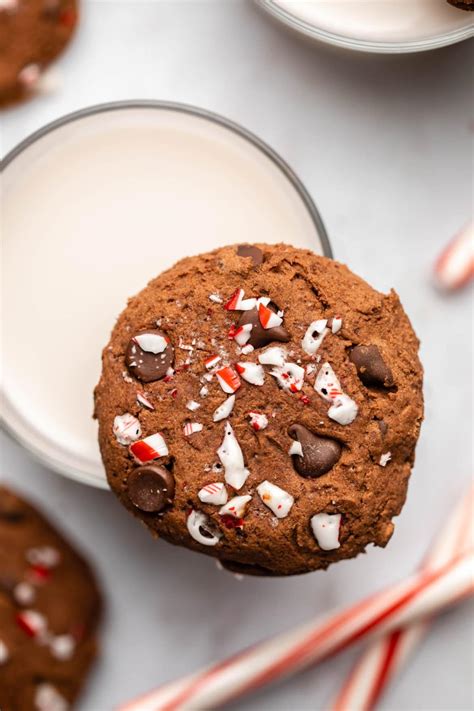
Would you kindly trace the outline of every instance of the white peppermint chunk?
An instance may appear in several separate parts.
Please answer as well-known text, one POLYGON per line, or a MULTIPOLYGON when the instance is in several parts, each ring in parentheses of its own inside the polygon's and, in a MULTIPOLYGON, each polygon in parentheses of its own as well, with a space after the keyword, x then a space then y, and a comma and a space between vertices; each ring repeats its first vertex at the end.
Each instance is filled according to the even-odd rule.
POLYGON ((263 503, 274 513, 277 518, 283 518, 287 516, 294 503, 294 498, 289 493, 277 486, 266 480, 257 487, 257 491, 263 503))
POLYGON ((304 382, 305 370, 300 366, 294 363, 287 362, 281 367, 275 367, 270 374, 277 379, 278 385, 283 389, 294 393, 301 390, 304 382))
POLYGON ((327 327, 327 320, 325 319, 313 321, 309 326, 302 341, 303 350, 310 355, 314 355, 317 351, 329 331, 327 327))
POLYGON ((250 423, 255 431, 259 431, 265 429, 269 424, 267 416, 263 413, 255 411, 250 411, 248 414, 250 419, 250 423))
POLYGON ((251 336, 251 333, 253 326, 252 324, 245 324, 240 326, 235 333, 234 339, 240 347, 245 347, 251 336))
POLYGON ((333 404, 328 411, 328 416, 341 425, 347 425, 353 422, 357 415, 358 411, 358 406, 348 395, 342 394, 335 399, 333 404))
POLYGON ((142 350, 155 354, 162 353, 166 348, 168 344, 167 340, 162 336, 158 334, 152 333, 145 333, 140 335, 135 336, 133 340, 137 343, 142 350))
POLYGON ((298 441, 293 441, 289 449, 288 454, 291 456, 295 455, 303 457, 303 451, 302 444, 298 441))
POLYGON ((326 362, 321 367, 318 373, 314 384, 314 388, 319 395, 327 401, 332 403, 328 411, 328 417, 342 425, 347 425, 353 422, 358 412, 358 406, 348 395, 343 392, 339 381, 330 364, 326 362))
POLYGON ((129 445, 140 438, 141 434, 141 428, 139 420, 129 413, 128 413, 114 417, 113 432, 118 442, 123 445, 129 445))
POLYGON ((222 505, 226 503, 228 499, 228 495, 225 486, 222 482, 214 482, 203 487, 198 493, 199 499, 204 503, 216 505, 222 505))
POLYGON ((286 361, 287 353, 285 349, 281 347, 275 346, 269 348, 258 356, 259 362, 264 365, 272 365, 280 367, 283 367, 286 361))
POLYGON ((4 664, 9 660, 10 656, 9 651, 5 643, 0 639, 0 665, 4 664))
POLYGON ((223 441, 217 452, 219 458, 225 470, 225 481, 237 491, 243 486, 249 475, 249 470, 245 468, 242 451, 231 426, 227 421, 225 428, 225 432, 223 441))
POLYGON ((227 418, 232 411, 235 403, 235 395, 230 395, 214 412, 213 417, 213 421, 217 422, 227 418))
POLYGON ((227 515, 231 516, 235 518, 242 518, 244 515, 246 507, 252 497, 248 495, 234 497, 219 510, 220 516, 227 515))
POLYGON ((236 364, 237 366, 237 370, 241 376, 245 381, 257 386, 261 386, 264 384, 265 376, 265 372, 262 366, 258 364, 249 362, 241 362, 236 364))
POLYGON ((339 534, 341 518, 341 514, 334 514, 320 513, 315 515, 311 519, 311 527, 314 535, 319 546, 322 550, 333 550, 340 547, 339 538, 339 534))
POLYGON ((221 538, 221 534, 212 529, 209 523, 209 519, 203 512, 192 510, 187 519, 187 529, 193 539, 205 546, 213 546, 217 544, 221 538))
POLYGON ((382 454, 379 461, 380 466, 385 467, 390 460, 391 460, 391 452, 389 451, 387 452, 382 454))
POLYGON ((35 708, 39 711, 68 711, 70 706, 66 699, 60 694, 54 686, 46 682, 42 682, 36 687, 34 701, 35 708))
POLYGON ((343 319, 338 316, 336 316, 332 318, 331 330, 333 334, 334 334, 338 333, 342 326, 342 320, 343 319))
POLYGON ((201 407, 200 403, 199 403, 195 401, 191 400, 187 402, 186 407, 191 411, 195 411, 201 407))

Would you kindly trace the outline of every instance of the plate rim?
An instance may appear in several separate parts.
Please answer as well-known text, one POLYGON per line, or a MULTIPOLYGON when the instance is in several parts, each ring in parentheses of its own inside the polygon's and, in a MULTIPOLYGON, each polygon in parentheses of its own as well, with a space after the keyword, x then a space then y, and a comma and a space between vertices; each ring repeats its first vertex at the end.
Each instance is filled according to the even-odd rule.
POLYGON ((381 42, 365 40, 352 39, 346 36, 320 29, 279 6, 275 5, 274 0, 255 0, 256 4, 269 14, 286 26, 312 39, 341 48, 368 53, 389 54, 406 54, 432 50, 460 42, 470 38, 474 36, 474 24, 470 27, 462 28, 441 34, 431 39, 400 42, 381 42))
MULTIPOLYGON (((255 134, 237 123, 215 112, 189 104, 170 101, 147 99, 137 99, 106 102, 92 105, 66 114, 46 124, 27 136, 9 151, 0 161, 0 174, 4 171, 14 160, 32 145, 48 134, 68 124, 100 113, 128 109, 150 109, 180 112, 213 122, 235 133, 252 144, 277 166, 296 191, 303 203, 314 225, 321 242, 323 255, 333 259, 333 252, 325 226, 315 203, 301 180, 285 160, 269 145, 255 134)), ((96 479, 93 475, 75 466, 64 463, 61 458, 55 458, 38 446, 34 438, 28 439, 24 432, 29 430, 34 432, 34 428, 25 423, 23 427, 21 413, 17 412, 8 398, 4 387, 0 383, 0 394, 2 402, 2 410, 0 414, 0 428, 38 461, 49 469, 69 479, 101 489, 109 489, 107 480, 96 479)))

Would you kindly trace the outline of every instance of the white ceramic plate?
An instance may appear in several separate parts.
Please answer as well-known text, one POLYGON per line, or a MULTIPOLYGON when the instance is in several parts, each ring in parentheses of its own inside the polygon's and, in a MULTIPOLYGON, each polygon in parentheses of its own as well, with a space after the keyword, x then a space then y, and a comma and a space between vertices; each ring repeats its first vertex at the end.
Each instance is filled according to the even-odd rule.
POLYGON ((341 47, 369 52, 384 53, 405 53, 423 51, 455 43, 473 36, 474 32, 473 22, 474 13, 457 9, 450 5, 444 0, 257 0, 258 4, 279 20, 304 35, 341 47))
POLYGON ((269 147, 241 128, 215 115, 191 107, 153 102, 123 103, 95 107, 63 118, 30 137, 4 159, 2 177, 3 305, 2 379, 3 421, 8 431, 52 469, 91 485, 107 486, 99 454, 96 423, 92 420, 93 390, 100 374, 100 355, 119 312, 125 307, 127 297, 141 289, 150 279, 181 257, 240 241, 289 242, 330 256, 329 244, 315 205, 293 172, 269 147))

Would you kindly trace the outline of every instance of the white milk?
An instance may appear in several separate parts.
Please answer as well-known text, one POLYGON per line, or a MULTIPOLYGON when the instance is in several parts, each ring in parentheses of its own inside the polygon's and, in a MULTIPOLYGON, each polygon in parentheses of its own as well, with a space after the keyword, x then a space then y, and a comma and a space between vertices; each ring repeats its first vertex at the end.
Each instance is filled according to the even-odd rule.
POLYGON ((444 0, 273 0, 274 5, 283 9, 298 18, 321 30, 353 39, 377 42, 400 42, 425 40, 466 27, 472 20, 469 12, 462 11, 451 6, 444 0))
POLYGON ((98 114, 67 124, 43 137, 16 158, 4 171, 2 189, 3 277, 3 378, 5 420, 19 439, 55 469, 97 485, 105 482, 99 455, 96 424, 92 419, 93 389, 99 377, 101 348, 105 345, 116 318, 129 297, 142 288, 148 280, 181 257, 239 241, 289 242, 321 253, 321 243, 307 207, 289 179, 260 149, 234 132, 209 120, 169 110, 136 108, 98 114))

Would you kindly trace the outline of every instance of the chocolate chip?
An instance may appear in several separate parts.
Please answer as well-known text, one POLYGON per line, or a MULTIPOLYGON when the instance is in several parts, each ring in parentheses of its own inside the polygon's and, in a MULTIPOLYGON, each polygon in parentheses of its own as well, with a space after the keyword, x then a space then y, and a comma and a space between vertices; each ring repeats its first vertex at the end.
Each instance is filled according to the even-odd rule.
POLYGON ((143 382, 151 382, 162 379, 172 365, 174 360, 174 350, 166 334, 159 330, 141 331, 133 337, 129 342, 125 356, 125 362, 128 370, 134 377, 143 382), (158 349, 163 346, 163 341, 167 341, 162 351, 158 349))
POLYGON ((393 376, 391 371, 384 361, 378 347, 374 345, 358 345, 351 349, 349 357, 351 361, 355 364, 359 377, 364 384, 370 386, 370 385, 381 386, 388 388, 392 387, 394 384, 393 376))
MULTIPOLYGON (((255 348, 261 348, 274 341, 283 342, 288 342, 290 339, 290 335, 286 329, 281 325, 274 328, 264 329, 260 322, 258 312, 258 308, 254 308, 243 312, 241 317, 238 323, 238 327, 248 324, 253 324, 248 343, 255 348)), ((277 313, 280 309, 271 301, 267 307, 277 313)))
POLYGON ((145 512, 159 512, 172 502, 174 496, 175 486, 174 478, 170 471, 164 467, 157 465, 150 465, 140 467, 133 471, 128 480, 128 496, 133 505, 145 512))
POLYGON ((302 425, 298 424, 294 424, 288 429, 289 434, 301 444, 303 452, 303 457, 296 455, 292 455, 293 464, 297 472, 304 477, 318 477, 326 473, 334 466, 341 456, 342 451, 342 447, 336 440, 329 438, 320 436, 315 434, 302 425))
POLYGON ((246 244, 242 244, 237 246, 237 255, 241 257, 250 257, 254 266, 258 266, 262 263, 264 258, 263 253, 259 248, 253 245, 246 244))

